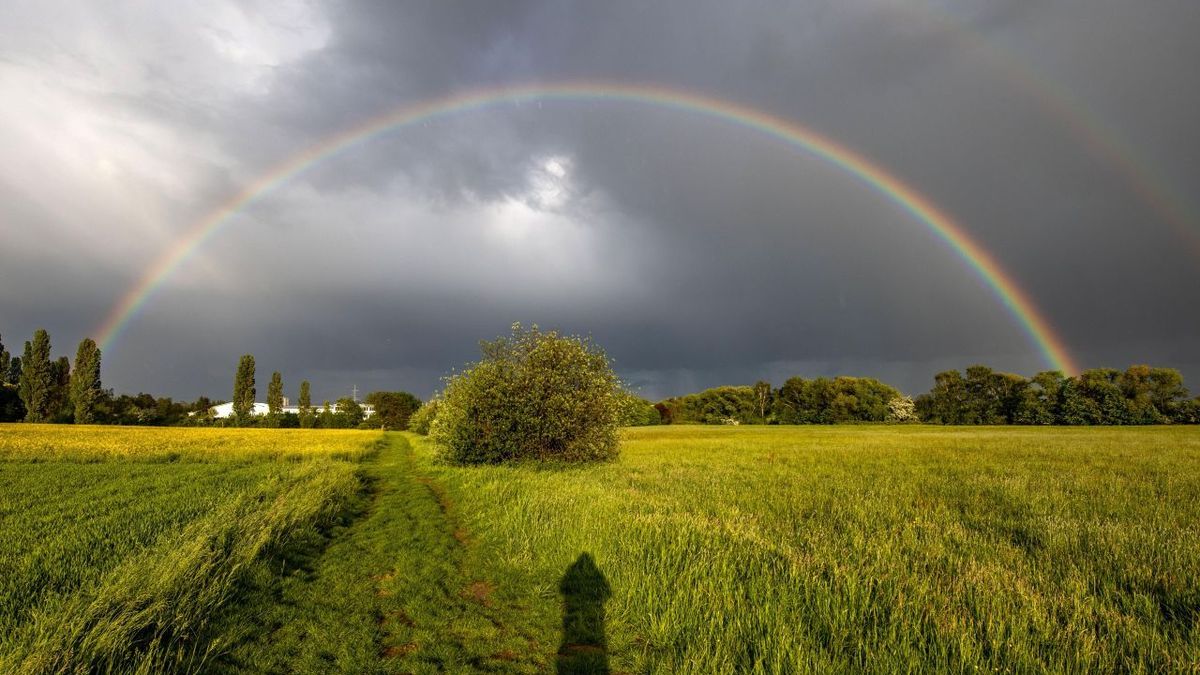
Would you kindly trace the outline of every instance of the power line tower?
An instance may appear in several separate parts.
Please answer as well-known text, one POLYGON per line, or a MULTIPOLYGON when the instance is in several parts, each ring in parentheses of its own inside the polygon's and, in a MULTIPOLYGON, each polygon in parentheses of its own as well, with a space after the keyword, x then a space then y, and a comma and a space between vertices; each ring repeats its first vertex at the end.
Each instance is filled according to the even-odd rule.
POLYGON ((352 397, 353 401, 357 403, 358 401, 357 394, 358 390, 356 385, 352 385, 352 397))

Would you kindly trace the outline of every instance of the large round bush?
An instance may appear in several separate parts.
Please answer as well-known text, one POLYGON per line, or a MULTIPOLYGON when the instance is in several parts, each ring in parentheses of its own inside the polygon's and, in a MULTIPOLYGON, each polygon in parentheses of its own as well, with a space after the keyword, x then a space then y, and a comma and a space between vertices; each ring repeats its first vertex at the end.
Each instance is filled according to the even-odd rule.
POLYGON ((619 431, 622 409, 621 386, 605 353, 590 340, 541 331, 535 326, 527 330, 514 323, 511 336, 482 344, 483 359, 448 379, 429 433, 449 461, 466 464, 493 463, 524 459, 587 461, 616 457, 619 431))

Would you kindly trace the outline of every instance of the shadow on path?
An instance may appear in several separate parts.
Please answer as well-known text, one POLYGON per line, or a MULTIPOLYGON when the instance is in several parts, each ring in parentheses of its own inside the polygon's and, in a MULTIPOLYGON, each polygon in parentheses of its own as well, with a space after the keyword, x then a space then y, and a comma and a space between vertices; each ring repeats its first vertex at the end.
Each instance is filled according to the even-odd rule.
POLYGON ((563 597, 563 636, 557 659, 557 672, 561 675, 609 673, 608 654, 605 630, 605 613, 604 604, 611 595, 610 587, 589 553, 584 552, 567 569, 560 583, 560 591, 563 597))

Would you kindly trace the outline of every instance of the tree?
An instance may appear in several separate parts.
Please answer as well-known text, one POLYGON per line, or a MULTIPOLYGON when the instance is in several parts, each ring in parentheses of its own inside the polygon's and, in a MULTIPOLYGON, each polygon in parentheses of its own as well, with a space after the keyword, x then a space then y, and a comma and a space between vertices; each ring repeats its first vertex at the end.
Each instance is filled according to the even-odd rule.
POLYGON ((1092 411, 1092 418, 1088 424, 1117 425, 1128 424, 1132 421, 1128 404, 1119 385, 1121 373, 1113 368, 1084 370, 1077 379, 1081 395, 1092 403, 1088 408, 1092 411))
POLYGON ((758 410, 753 388, 748 386, 722 386, 666 400, 661 403, 667 410, 666 417, 675 423, 699 423, 706 424, 745 423, 762 422, 757 414, 758 410))
POLYGON ((335 405, 336 411, 333 416, 334 418, 334 426, 337 428, 356 428, 361 424, 364 418, 364 412, 361 405, 357 401, 350 397, 338 398, 335 405))
POLYGON ((1130 414, 1130 421, 1135 424, 1155 424, 1173 421, 1179 414, 1180 404, 1188 398, 1188 391, 1183 385, 1182 375, 1176 370, 1167 368, 1154 368, 1144 365, 1135 365, 1130 367, 1118 378, 1118 383, 1127 402, 1130 414))
POLYGON ((256 396, 255 381, 255 361, 251 354, 241 356, 235 377, 233 396, 233 413, 238 426, 248 424, 254 411, 254 405, 256 396))
POLYGON ((1066 382, 1066 376, 1059 371, 1045 371, 1034 376, 1023 390, 1013 422, 1019 424, 1048 425, 1057 423, 1061 417, 1063 388, 1066 382))
POLYGON ((421 401, 411 393, 402 391, 390 392, 376 391, 367 395, 365 401, 375 409, 371 421, 386 429, 393 430, 405 430, 409 428, 409 420, 412 415, 421 405, 421 401))
POLYGON ((13 384, 0 384, 0 422, 16 422, 25 418, 26 412, 16 388, 13 384))
POLYGON ((331 409, 330 402, 327 400, 323 402, 323 408, 316 421, 316 428, 328 429, 335 428, 335 416, 331 409))
POLYGON ((310 383, 306 380, 301 382, 298 400, 298 408, 299 426, 302 428, 313 428, 315 420, 311 401, 310 383))
POLYGON ((927 404, 928 410, 924 417, 927 421, 944 424, 966 424, 971 414, 968 405, 969 400, 964 379, 957 369, 936 374, 934 388, 930 391, 927 404))
POLYGON ((840 376, 832 379, 822 377, 809 381, 799 377, 789 378, 774 396, 774 416, 779 423, 794 424, 861 422, 882 422, 890 419, 891 411, 889 403, 902 395, 895 388, 872 378, 840 376))
POLYGON ((23 419, 26 413, 18 392, 17 382, 19 378, 20 364, 20 357, 13 358, 0 341, 0 422, 14 422, 23 419))
POLYGON ((70 395, 71 367, 69 357, 61 356, 51 364, 52 383, 49 410, 49 419, 56 423, 69 422, 73 418, 70 395))
POLYGON ((281 373, 275 370, 272 374, 268 388, 267 401, 270 426, 278 426, 282 414, 283 400, 283 387, 281 373))
POLYGON ((100 378, 101 368, 101 352, 92 338, 86 338, 78 345, 73 372, 70 382, 70 398, 74 413, 74 421, 78 424, 89 424, 96 421, 96 406, 103 392, 100 378))
POLYGON ((0 340, 0 385, 9 384, 11 383, 8 378, 11 361, 11 356, 7 349, 3 345, 2 340, 0 340))
POLYGON ((772 389, 770 383, 760 380, 753 385, 753 394, 758 413, 760 419, 765 421, 771 405, 772 395, 772 389))
POLYGON ((22 357, 11 357, 9 364, 8 370, 4 378, 6 383, 13 386, 18 386, 20 381, 23 366, 22 365, 22 357))
POLYGON ((622 389, 605 352, 589 339, 541 331, 536 325, 527 330, 514 323, 511 335, 481 344, 483 359, 448 379, 429 435, 449 461, 465 464, 492 463, 524 459, 546 459, 581 461, 613 458, 617 455, 622 389))
POLYGON ((815 422, 815 407, 809 399, 809 388, 808 383, 803 377, 793 377, 786 380, 775 394, 773 403, 774 415, 779 422, 785 424, 807 424, 815 422))
POLYGON ((26 410, 26 420, 30 422, 42 422, 49 421, 55 384, 54 364, 50 361, 51 347, 49 335, 44 329, 37 329, 32 342, 26 342, 19 387, 20 396, 26 410))
POLYGON ((1169 368, 1151 368, 1150 373, 1150 394, 1151 402, 1162 417, 1169 421, 1173 421, 1180 416, 1180 408, 1188 399, 1189 393, 1183 382, 1182 376, 1177 370, 1169 368))
POLYGON ((916 411, 915 403, 911 397, 905 396, 896 396, 888 402, 888 410, 889 408, 888 420, 896 422, 914 422, 919 421, 916 411))

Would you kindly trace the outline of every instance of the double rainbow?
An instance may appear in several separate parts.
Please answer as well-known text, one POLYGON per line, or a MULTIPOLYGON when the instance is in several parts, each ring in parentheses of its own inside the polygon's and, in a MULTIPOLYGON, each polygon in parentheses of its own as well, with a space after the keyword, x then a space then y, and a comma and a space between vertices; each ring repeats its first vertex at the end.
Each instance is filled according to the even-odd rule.
POLYGON ((157 288, 238 212, 314 164, 377 135, 439 117, 500 104, 561 100, 626 102, 689 113, 719 120, 762 133, 840 168, 906 211, 958 255, 985 283, 1037 347, 1049 367, 1069 373, 1079 372, 1065 344, 1011 276, 947 214, 910 186, 861 155, 794 122, 741 104, 664 87, 601 82, 573 82, 557 84, 535 84, 484 88, 401 107, 317 143, 274 167, 189 229, 164 252, 111 310, 97 332, 102 349, 109 349, 125 327, 153 295, 157 288))

